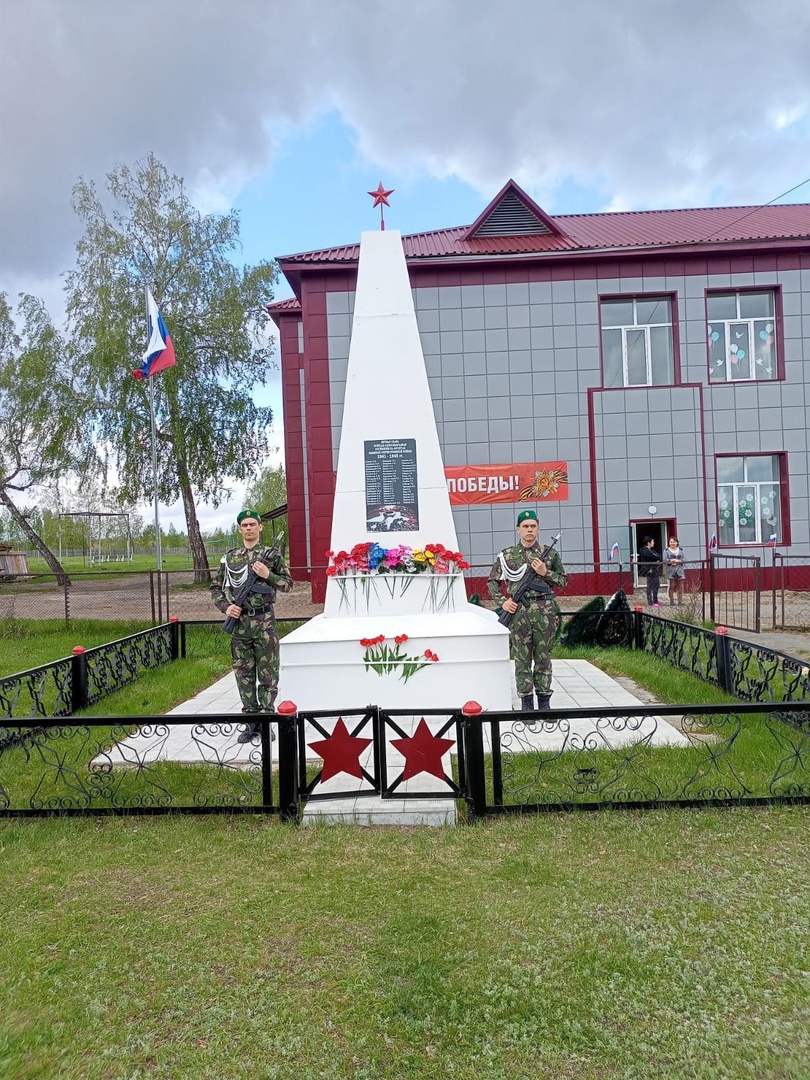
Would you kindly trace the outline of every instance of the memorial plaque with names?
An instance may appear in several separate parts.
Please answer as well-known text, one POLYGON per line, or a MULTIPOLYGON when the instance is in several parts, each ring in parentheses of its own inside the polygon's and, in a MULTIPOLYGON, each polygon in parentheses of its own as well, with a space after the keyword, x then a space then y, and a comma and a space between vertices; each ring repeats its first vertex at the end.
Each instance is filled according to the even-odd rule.
POLYGON ((386 439, 382 440, 365 440, 364 447, 367 530, 375 532, 410 532, 419 530, 418 503, 418 483, 415 439, 386 439))

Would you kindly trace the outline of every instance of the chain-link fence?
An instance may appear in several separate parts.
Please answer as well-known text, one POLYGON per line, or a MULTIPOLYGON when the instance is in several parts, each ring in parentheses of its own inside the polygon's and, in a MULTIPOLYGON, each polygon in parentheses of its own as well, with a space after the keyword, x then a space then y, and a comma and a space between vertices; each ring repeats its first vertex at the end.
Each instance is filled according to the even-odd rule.
POLYGON ((772 610, 772 621, 775 629, 810 630, 810 556, 790 556, 774 551, 773 559, 772 610))
MULTIPOLYGON (((0 630, 13 631, 14 620, 74 619, 139 620, 160 624, 174 617, 195 622, 218 618, 211 599, 210 582, 196 582, 192 568, 168 571, 116 571, 71 573, 65 583, 52 574, 19 575, 15 580, 0 582, 0 630)), ((714 555, 712 560, 688 561, 679 616, 696 623, 711 617, 717 624, 757 632, 768 622, 775 629, 810 629, 810 557, 782 555, 775 551, 772 566, 760 566, 759 557, 714 555)), ((558 590, 558 601, 562 612, 576 612, 589 597, 609 597, 621 589, 626 593, 631 606, 646 606, 645 579, 639 577, 635 562, 617 561, 599 563, 564 563, 569 580, 565 589, 558 590)), ((294 586, 291 592, 278 594, 275 608, 278 620, 308 618, 321 612, 325 567, 293 568, 294 586)), ((468 595, 493 608, 486 585, 491 563, 473 565, 464 573, 468 595)), ((666 605, 668 583, 662 575, 660 602, 666 605)), ((211 582, 217 569, 211 568, 211 582)))

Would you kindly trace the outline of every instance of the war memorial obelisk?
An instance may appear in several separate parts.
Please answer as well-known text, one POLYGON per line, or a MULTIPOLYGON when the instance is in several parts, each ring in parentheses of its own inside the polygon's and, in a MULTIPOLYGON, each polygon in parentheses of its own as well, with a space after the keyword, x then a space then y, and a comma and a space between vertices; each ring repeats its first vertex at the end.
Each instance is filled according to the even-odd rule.
POLYGON ((301 710, 349 709, 372 704, 385 708, 458 708, 470 699, 491 710, 511 710, 512 669, 509 657, 509 634, 491 611, 468 603, 463 577, 451 559, 430 571, 408 572, 402 568, 413 563, 409 553, 440 545, 457 554, 457 540, 401 236, 396 230, 362 233, 332 522, 331 549, 336 556, 327 585, 324 612, 281 640, 279 700, 288 699, 301 710), (339 557, 364 542, 400 552, 386 558, 400 568, 358 570, 339 557))

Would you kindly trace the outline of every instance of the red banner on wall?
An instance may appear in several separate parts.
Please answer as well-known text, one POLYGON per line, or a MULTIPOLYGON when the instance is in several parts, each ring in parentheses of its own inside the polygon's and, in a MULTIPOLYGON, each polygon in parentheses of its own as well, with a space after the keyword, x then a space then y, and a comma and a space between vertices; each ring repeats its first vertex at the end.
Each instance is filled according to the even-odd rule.
POLYGON ((445 470, 451 504, 460 505, 491 503, 504 503, 566 501, 568 497, 568 477, 567 462, 532 463, 466 466, 447 466, 445 470))

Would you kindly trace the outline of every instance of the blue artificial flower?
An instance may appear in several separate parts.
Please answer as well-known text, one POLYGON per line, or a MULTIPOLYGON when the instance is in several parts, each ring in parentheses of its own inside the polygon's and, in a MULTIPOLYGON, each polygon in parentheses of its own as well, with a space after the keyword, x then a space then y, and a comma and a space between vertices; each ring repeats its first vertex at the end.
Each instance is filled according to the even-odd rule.
POLYGON ((374 544, 368 554, 369 569, 376 569, 386 556, 387 551, 378 544, 374 544))

